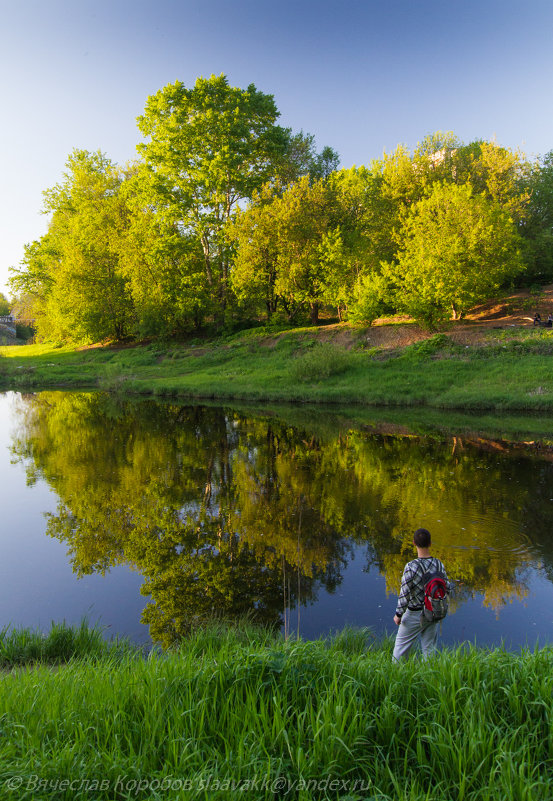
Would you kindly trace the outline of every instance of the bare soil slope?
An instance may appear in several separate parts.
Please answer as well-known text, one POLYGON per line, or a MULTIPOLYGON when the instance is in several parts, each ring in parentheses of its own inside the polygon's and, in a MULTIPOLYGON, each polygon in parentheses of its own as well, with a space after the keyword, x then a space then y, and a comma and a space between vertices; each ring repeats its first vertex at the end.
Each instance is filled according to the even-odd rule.
MULTIPOLYGON (((553 313, 553 284, 541 289, 539 293, 532 294, 527 290, 521 290, 499 299, 491 300, 474 308, 460 321, 453 321, 442 331, 458 344, 473 345, 482 345, 489 341, 493 330, 502 330, 511 331, 514 336, 519 328, 533 328, 533 319, 536 312, 540 312, 542 320, 546 320, 549 313, 553 313)), ((369 329, 353 329, 346 323, 322 326, 317 330, 316 336, 318 340, 332 342, 347 348, 363 341, 367 346, 388 349, 402 348, 433 335, 429 332, 421 328, 406 315, 378 319, 369 329)))

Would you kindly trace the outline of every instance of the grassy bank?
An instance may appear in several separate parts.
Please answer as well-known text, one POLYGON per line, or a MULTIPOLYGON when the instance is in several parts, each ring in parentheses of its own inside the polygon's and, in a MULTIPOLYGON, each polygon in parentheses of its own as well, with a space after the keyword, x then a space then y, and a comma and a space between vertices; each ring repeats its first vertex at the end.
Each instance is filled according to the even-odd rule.
POLYGON ((133 394, 204 399, 356 404, 388 406, 426 406, 442 409, 553 412, 553 335, 544 329, 491 333, 487 344, 472 347, 455 344, 443 333, 401 349, 368 348, 364 330, 351 330, 347 349, 333 341, 322 341, 323 329, 298 329, 272 334, 259 328, 231 337, 176 344, 152 344, 126 348, 109 347, 85 349, 32 346, 0 348, 0 387, 24 390, 49 388, 96 387, 133 394))
POLYGON ((444 652, 426 664, 416 660, 392 666, 390 642, 375 643, 366 632, 345 631, 328 641, 303 642, 248 628, 211 627, 197 634, 172 652, 147 657, 122 644, 70 660, 61 670, 47 665, 4 673, 0 700, 3 735, 0 780, 3 798, 32 799, 276 799, 374 799, 400 801, 549 800, 553 775, 553 649, 514 653, 470 649, 444 652))

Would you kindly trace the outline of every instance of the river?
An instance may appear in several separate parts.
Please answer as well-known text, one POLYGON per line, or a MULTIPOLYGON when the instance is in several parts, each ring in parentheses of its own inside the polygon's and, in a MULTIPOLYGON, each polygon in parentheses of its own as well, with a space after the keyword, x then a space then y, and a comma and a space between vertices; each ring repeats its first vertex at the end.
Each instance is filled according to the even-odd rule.
POLYGON ((305 409, 257 410, 149 400, 134 402, 100 393, 45 392, 26 395, 7 393, 0 396, 0 458, 2 462, 3 558, 1 562, 2 625, 48 629, 52 620, 77 623, 84 617, 105 627, 106 636, 121 635, 143 644, 152 638, 166 646, 213 617, 232 619, 244 615, 290 634, 312 639, 348 625, 369 627, 378 636, 396 631, 392 620, 403 565, 414 556, 411 533, 421 525, 433 534, 433 552, 443 560, 455 585, 449 615, 443 625, 442 642, 515 647, 553 641, 553 460, 551 452, 435 428, 425 435, 399 425, 366 423, 354 414, 305 409))

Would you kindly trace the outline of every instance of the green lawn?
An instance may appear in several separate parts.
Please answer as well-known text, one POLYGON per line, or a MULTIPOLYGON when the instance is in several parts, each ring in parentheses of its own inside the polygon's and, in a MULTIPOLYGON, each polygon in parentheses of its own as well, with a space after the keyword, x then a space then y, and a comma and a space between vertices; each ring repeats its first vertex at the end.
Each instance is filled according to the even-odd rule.
POLYGON ((34 389, 78 387, 94 387, 134 394, 228 400, 275 401, 392 406, 425 406, 442 409, 551 412, 553 408, 553 338, 541 331, 521 333, 519 339, 502 340, 498 334, 487 346, 466 348, 453 345, 447 337, 439 335, 401 350, 356 349, 346 350, 329 342, 317 342, 317 329, 297 329, 270 336, 262 330, 254 329, 234 336, 204 342, 153 344, 122 348, 110 347, 86 349, 40 345, 0 348, 0 385, 5 389, 34 389))

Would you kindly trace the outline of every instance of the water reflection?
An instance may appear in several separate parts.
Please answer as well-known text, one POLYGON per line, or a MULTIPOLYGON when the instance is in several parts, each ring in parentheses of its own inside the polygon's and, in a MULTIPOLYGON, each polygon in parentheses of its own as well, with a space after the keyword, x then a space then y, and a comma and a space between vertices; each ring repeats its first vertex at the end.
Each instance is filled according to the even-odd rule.
POLYGON ((196 624, 215 615, 231 617, 247 613, 257 620, 277 626, 287 625, 289 609, 316 601, 319 593, 335 591, 343 578, 354 548, 363 548, 366 571, 378 570, 385 578, 387 592, 396 594, 404 563, 412 557, 412 530, 422 524, 433 530, 434 549, 458 583, 453 608, 479 592, 487 606, 497 610, 509 601, 525 599, 530 571, 542 568, 553 580, 551 524, 553 520, 553 466, 548 460, 481 449, 458 438, 443 440, 376 434, 358 428, 298 427, 277 419, 222 409, 147 402, 132 404, 100 394, 43 393, 21 398, 18 411, 19 428, 13 446, 14 456, 25 463, 29 483, 43 477, 55 490, 60 500, 56 513, 49 515, 47 533, 65 543, 76 574, 103 572, 117 564, 129 564, 144 577, 142 592, 150 598, 142 616, 154 639, 168 645, 196 624))

